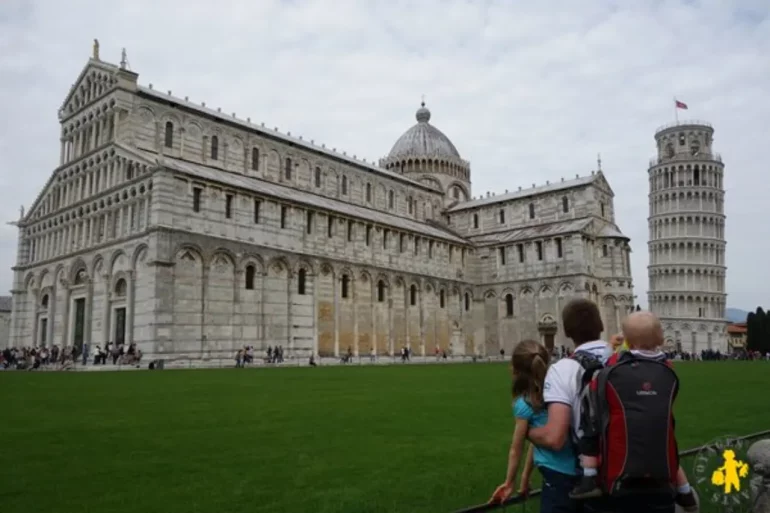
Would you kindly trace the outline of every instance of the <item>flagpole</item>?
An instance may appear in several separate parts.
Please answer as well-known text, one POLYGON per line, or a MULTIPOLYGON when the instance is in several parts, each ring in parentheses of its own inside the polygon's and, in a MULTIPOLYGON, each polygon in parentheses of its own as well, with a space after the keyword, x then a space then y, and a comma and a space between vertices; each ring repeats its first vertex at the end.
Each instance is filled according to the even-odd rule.
POLYGON ((678 114, 677 101, 676 97, 674 97, 675 120, 678 125, 678 114))

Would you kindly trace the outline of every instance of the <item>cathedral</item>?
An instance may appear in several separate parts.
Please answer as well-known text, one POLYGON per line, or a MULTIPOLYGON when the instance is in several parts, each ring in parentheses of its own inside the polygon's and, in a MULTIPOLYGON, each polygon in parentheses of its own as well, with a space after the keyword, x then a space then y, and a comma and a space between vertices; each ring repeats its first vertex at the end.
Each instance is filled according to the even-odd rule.
POLYGON ((244 344, 261 351, 282 345, 287 355, 393 354, 408 346, 416 356, 442 350, 455 355, 495 355, 503 348, 508 355, 519 340, 532 337, 552 348, 571 345, 560 328, 560 308, 573 297, 588 297, 600 305, 607 335, 615 333, 634 304, 628 240, 614 222, 613 192, 602 170, 482 197, 471 194, 471 166, 448 137, 431 122, 431 113, 423 103, 414 121, 380 162, 369 162, 335 149, 140 84, 136 71, 100 60, 97 46, 60 107, 60 161, 28 210, 18 221, 19 239, 12 294, 11 346, 51 345, 74 346, 133 342, 149 357, 228 358, 244 344))

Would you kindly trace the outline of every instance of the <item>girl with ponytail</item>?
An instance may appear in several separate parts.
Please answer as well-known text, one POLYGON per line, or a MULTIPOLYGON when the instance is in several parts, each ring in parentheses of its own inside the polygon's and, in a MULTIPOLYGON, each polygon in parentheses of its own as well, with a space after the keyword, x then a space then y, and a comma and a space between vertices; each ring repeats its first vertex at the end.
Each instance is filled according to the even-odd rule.
MULTIPOLYGON (((532 340, 524 340, 515 347, 512 358, 513 383, 512 389, 515 423, 512 442, 509 453, 506 479, 495 491, 490 501, 497 503, 505 501, 512 494, 521 459, 524 453, 524 445, 529 427, 538 427, 546 424, 548 414, 543 398, 544 384, 550 358, 548 350, 542 345, 532 340)), ((552 472, 562 476, 571 483, 575 480, 578 473, 576 465, 576 454, 571 444, 567 443, 559 451, 534 446, 530 444, 521 477, 519 494, 527 495, 533 466, 537 466, 541 473, 552 472)), ((572 511, 574 506, 568 495, 570 487, 565 486, 556 501, 541 501, 541 512, 552 512, 556 513, 572 511)))

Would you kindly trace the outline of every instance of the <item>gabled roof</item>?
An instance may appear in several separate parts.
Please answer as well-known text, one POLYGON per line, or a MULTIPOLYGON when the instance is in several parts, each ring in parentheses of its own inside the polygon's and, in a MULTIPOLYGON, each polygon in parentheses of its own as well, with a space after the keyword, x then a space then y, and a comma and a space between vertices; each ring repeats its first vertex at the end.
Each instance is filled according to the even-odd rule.
POLYGON ((314 153, 321 154, 327 157, 392 179, 425 190, 440 192, 434 187, 376 165, 372 162, 366 162, 315 144, 303 139, 285 134, 232 116, 227 115, 217 110, 201 106, 189 101, 142 86, 138 86, 139 92, 155 99, 173 104, 203 114, 257 133, 264 137, 299 147, 314 153))
POLYGON ((599 183, 604 187, 612 194, 612 190, 604 177, 603 173, 600 171, 593 174, 569 180, 562 181, 494 196, 486 197, 459 203, 449 208, 447 212, 456 212, 524 198, 585 186, 590 184, 599 183))
POLYGON ((629 237, 625 236, 616 226, 609 224, 604 225, 599 231, 597 235, 598 237, 613 238, 620 238, 630 240, 629 237))
POLYGON ((236 188, 249 190, 259 194, 277 199, 330 211, 338 215, 365 220, 369 220, 373 223, 400 229, 462 245, 471 245, 468 241, 436 226, 400 216, 322 196, 253 177, 238 174, 170 157, 157 155, 143 150, 133 150, 137 153, 156 162, 161 166, 194 177, 215 182, 236 188))
POLYGON ((62 113, 62 117, 66 118, 67 116, 66 108, 72 97, 77 91, 79 86, 84 80, 86 76, 91 70, 96 69, 100 71, 105 72, 111 75, 119 70, 117 66, 103 61, 90 58, 84 67, 76 80, 72 85, 61 106, 59 112, 62 113))
POLYGON ((550 237, 583 231, 591 224, 593 218, 588 217, 567 221, 544 224, 540 224, 532 226, 469 237, 473 243, 481 245, 489 245, 516 242, 545 237, 550 237))

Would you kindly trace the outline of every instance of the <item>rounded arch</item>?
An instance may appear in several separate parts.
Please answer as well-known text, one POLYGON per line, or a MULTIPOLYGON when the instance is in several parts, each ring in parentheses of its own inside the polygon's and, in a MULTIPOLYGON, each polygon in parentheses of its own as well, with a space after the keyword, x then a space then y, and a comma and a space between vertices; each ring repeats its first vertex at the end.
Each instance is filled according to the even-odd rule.
POLYGON ((237 267, 237 269, 242 271, 245 270, 248 265, 254 265, 259 272, 263 271, 265 266, 263 258, 259 254, 253 253, 246 253, 242 255, 242 256, 237 267))
POLYGON ((330 276, 334 277, 336 274, 335 266, 331 263, 326 261, 322 261, 319 265, 321 275, 326 276, 330 276))
POLYGON ((386 287, 390 287, 390 280, 389 276, 384 273, 378 273, 376 277, 376 281, 383 281, 386 287))
POLYGON ((552 314, 548 313, 542 315, 540 321, 538 321, 542 324, 548 325, 552 325, 557 324, 557 322, 555 318, 552 314))
POLYGON ((484 292, 483 297, 486 299, 493 299, 497 298, 497 296, 496 292, 492 289, 488 289, 488 290, 484 292))
POLYGON ((71 283, 74 283, 76 276, 81 270, 85 272, 87 276, 91 276, 88 270, 88 267, 85 262, 82 258, 78 257, 71 263, 68 275, 68 278, 71 283))
POLYGON ((216 247, 211 253, 210 257, 207 260, 209 265, 213 264, 218 258, 223 256, 227 258, 227 259, 231 265, 235 265, 235 263, 238 260, 234 252, 226 248, 222 247, 216 247))
POLYGON ((93 258, 91 264, 91 268, 88 273, 92 276, 95 276, 99 268, 104 265, 104 257, 100 254, 96 254, 93 258))
POLYGON ((194 245, 189 245, 185 244, 180 246, 175 252, 175 260, 191 260, 196 262, 202 264, 204 260, 202 251, 198 247, 194 245))
POLYGON ((148 245, 143 243, 137 246, 134 251, 132 256, 131 263, 131 268, 135 270, 139 261, 144 257, 145 257, 148 250, 148 245))
POLYGON ((294 268, 294 272, 298 273, 300 269, 304 269, 308 275, 313 276, 317 273, 314 265, 309 259, 303 258, 299 258, 296 262, 294 268))
POLYGON ((513 287, 507 286, 509 287, 504 287, 500 293, 501 297, 504 297, 509 294, 513 295, 514 299, 517 295, 513 287))
POLYGON ((274 271, 278 272, 287 271, 292 268, 285 256, 277 256, 268 260, 266 267, 267 271, 274 271))
MULTIPOLYGON (((28 290, 32 288, 36 285, 35 282, 35 273, 33 272, 28 272, 24 279, 24 290, 28 290)), ((42 282, 42 277, 41 280, 42 282)))
POLYGON ((456 180, 449 183, 446 190, 446 193, 448 197, 454 198, 450 196, 450 193, 454 187, 459 188, 462 192, 464 197, 459 199, 466 201, 470 199, 470 193, 466 185, 459 181, 456 180))
POLYGON ((372 281, 372 277, 370 272, 366 270, 363 270, 359 272, 359 277, 360 281, 364 283, 372 281))

